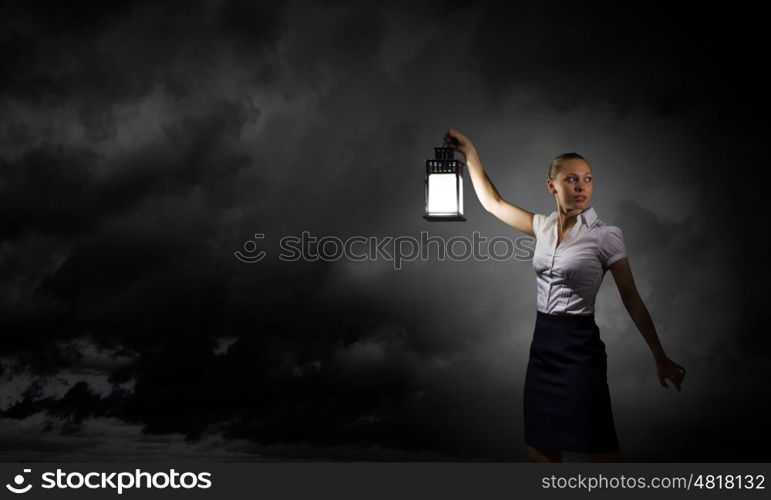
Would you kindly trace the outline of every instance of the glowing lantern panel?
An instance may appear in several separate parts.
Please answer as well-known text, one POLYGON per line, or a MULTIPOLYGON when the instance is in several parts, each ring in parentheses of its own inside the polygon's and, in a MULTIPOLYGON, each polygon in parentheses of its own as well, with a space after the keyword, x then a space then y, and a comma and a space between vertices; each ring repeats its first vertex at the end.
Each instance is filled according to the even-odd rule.
POLYGON ((423 217, 430 221, 466 221, 463 212, 463 168, 465 164, 462 160, 455 158, 455 149, 436 147, 435 152, 435 158, 426 160, 425 187, 425 210, 423 217))

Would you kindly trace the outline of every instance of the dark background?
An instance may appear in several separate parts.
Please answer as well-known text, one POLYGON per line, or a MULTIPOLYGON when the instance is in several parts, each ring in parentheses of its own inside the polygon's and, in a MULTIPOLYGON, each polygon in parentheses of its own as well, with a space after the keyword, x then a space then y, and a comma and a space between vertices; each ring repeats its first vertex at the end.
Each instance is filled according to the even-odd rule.
POLYGON ((688 369, 682 392, 659 386, 651 354, 624 307, 608 273, 597 300, 597 321, 609 353, 609 383, 622 450, 635 461, 767 461, 769 353, 765 219, 767 80, 761 76, 767 55, 765 17, 746 8, 581 2, 542 6, 535 2, 352 2, 26 2, 2 2, 0 26, 0 459, 18 461, 199 459, 266 460, 525 461, 521 393, 535 314, 535 277, 529 260, 414 260, 397 270, 388 259, 281 262, 277 240, 287 235, 390 237, 451 236, 523 237, 482 209, 470 184, 465 185, 467 223, 432 224, 422 220, 424 163, 450 126, 471 137, 491 178, 507 201, 546 215, 556 207, 544 186, 548 162, 559 153, 578 151, 594 165, 594 205, 602 221, 622 227, 635 277, 668 355, 688 369), (249 252, 256 232, 268 257, 252 265, 235 258, 234 251, 249 252))

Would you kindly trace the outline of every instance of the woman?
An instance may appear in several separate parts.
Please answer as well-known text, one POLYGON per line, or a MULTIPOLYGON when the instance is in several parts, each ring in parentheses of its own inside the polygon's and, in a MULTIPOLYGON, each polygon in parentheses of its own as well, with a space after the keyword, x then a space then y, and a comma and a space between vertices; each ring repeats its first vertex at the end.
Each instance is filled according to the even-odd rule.
POLYGON ((444 146, 453 148, 464 154, 475 191, 483 207, 502 221, 520 231, 536 238, 533 266, 537 277, 537 314, 524 387, 524 424, 528 458, 532 462, 558 462, 562 460, 562 450, 587 453, 593 462, 627 461, 619 448, 613 419, 607 382, 607 361, 605 347, 594 319, 594 302, 605 272, 611 270, 625 307, 653 353, 658 380, 665 389, 669 378, 679 392, 686 370, 666 356, 646 307, 636 289, 620 228, 603 224, 591 204, 593 191, 591 165, 580 155, 572 153, 557 156, 550 164, 546 184, 547 191, 556 199, 556 210, 549 215, 532 213, 504 200, 488 177, 470 140, 458 131, 450 128, 444 138, 444 146))

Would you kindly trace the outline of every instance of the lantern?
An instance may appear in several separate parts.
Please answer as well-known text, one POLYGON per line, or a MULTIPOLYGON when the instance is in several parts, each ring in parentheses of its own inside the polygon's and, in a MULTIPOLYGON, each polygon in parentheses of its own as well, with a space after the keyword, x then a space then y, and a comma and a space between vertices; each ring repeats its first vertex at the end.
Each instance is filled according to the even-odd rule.
POLYGON ((465 221, 463 214, 463 168, 466 162, 455 158, 455 152, 454 148, 435 147, 435 158, 426 160, 425 187, 425 210, 423 217, 430 221, 465 221))

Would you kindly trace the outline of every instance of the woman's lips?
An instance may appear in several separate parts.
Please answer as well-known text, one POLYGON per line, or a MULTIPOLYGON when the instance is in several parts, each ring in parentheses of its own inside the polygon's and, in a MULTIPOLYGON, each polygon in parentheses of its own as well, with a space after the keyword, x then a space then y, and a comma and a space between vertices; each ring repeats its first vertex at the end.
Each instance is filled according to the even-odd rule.
POLYGON ((574 196, 574 200, 579 201, 585 201, 585 196, 574 196))

